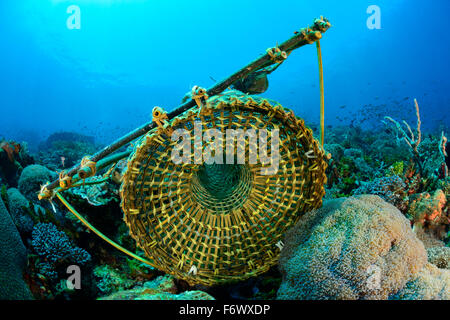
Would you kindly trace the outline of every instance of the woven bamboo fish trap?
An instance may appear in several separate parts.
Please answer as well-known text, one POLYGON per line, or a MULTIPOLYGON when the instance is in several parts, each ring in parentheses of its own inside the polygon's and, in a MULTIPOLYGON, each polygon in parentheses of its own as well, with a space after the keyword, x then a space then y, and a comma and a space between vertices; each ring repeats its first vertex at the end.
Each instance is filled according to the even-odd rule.
MULTIPOLYGON (((265 272, 277 262, 285 231, 297 222, 303 213, 321 206, 326 180, 325 172, 326 166, 322 149, 302 120, 276 102, 259 97, 246 95, 238 91, 229 91, 223 94, 210 97, 201 108, 193 108, 167 122, 166 126, 149 132, 139 142, 129 159, 121 190, 122 205, 125 221, 138 245, 159 269, 191 284, 211 285, 248 278, 265 272), (193 161, 175 165, 170 156, 177 142, 171 140, 169 132, 178 129, 186 129, 194 143, 194 121, 201 121, 203 131, 213 128, 225 134, 227 129, 256 129, 279 130, 279 170, 272 175, 262 174, 262 163, 252 164, 197 164, 193 161)), ((248 139, 244 152, 247 160, 250 147, 248 139)))

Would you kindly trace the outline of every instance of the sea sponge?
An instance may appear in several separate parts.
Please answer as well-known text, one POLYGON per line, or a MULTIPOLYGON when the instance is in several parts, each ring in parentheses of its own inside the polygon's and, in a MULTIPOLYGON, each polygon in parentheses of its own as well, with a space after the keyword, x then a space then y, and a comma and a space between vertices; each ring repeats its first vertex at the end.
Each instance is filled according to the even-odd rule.
POLYGON ((32 201, 38 202, 37 195, 42 185, 43 185, 49 181, 51 181, 57 177, 56 173, 52 172, 45 167, 40 165, 30 165, 25 168, 22 173, 19 179, 18 188, 23 195, 28 199, 32 201))
POLYGON ((26 249, 14 224, 1 198, 0 199, 0 300, 26 300, 33 299, 32 295, 28 287, 24 281, 22 274, 26 265, 27 258, 26 249))
MULTIPOLYGON (((7 192, 8 200, 8 205, 11 216, 18 230, 21 234, 31 232, 33 227, 33 221, 31 217, 27 212, 27 208, 29 207, 29 201, 22 195, 18 189, 14 188, 10 188, 7 192)), ((32 208, 28 210, 33 210, 32 208)))
POLYGON ((362 195, 353 197, 333 200, 326 202, 323 207, 308 213, 287 233, 279 264, 283 277, 283 281, 278 292, 278 299, 387 299, 404 287, 406 283, 417 275, 427 262, 427 254, 421 241, 417 239, 410 226, 409 222, 398 209, 374 195, 362 195))

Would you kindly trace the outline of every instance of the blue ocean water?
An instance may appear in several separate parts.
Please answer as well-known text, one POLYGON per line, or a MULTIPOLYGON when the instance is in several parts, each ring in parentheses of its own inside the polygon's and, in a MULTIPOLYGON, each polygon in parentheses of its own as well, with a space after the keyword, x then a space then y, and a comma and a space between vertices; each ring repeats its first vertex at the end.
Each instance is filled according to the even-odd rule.
MULTIPOLYGON (((244 66, 271 47, 291 37, 294 31, 311 24, 314 18, 325 15, 333 25, 321 41, 324 62, 327 125, 349 124, 357 117, 364 126, 379 125, 383 114, 415 122, 414 97, 420 103, 423 126, 429 129, 439 129, 450 124, 448 114, 450 102, 449 21, 445 15, 450 7, 449 0, 399 0, 311 1, 289 0, 278 2, 263 0, 194 1, 114 0, 1 0, 0 7, 1 68, 0 73, 0 137, 28 141, 31 147, 55 131, 74 131, 95 136, 98 142, 106 143, 150 120, 151 109, 156 105, 171 111, 194 85, 208 87, 244 66), (369 5, 377 5, 381 11, 381 29, 370 30, 367 26, 369 5), (80 29, 69 29, 67 7, 77 5, 80 9, 80 29)), ((319 93, 316 48, 313 44, 295 51, 281 67, 270 76, 270 88, 263 95, 273 99, 292 109, 309 123, 317 123, 319 118, 319 93)))

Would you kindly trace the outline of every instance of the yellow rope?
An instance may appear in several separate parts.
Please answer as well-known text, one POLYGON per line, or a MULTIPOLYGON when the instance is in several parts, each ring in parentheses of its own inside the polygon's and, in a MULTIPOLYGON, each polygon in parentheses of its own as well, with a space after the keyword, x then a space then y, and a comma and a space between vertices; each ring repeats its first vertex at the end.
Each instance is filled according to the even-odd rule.
POLYGON ((59 199, 67 208, 71 212, 75 215, 77 219, 81 221, 88 229, 95 233, 95 234, 114 247, 119 250, 133 258, 153 267, 157 267, 154 263, 139 256, 131 252, 110 239, 98 230, 93 226, 83 217, 78 213, 76 209, 72 207, 68 201, 58 192, 55 193, 59 199))
POLYGON ((72 186, 72 177, 68 175, 67 175, 65 170, 64 170, 59 173, 59 183, 61 190, 65 190, 71 188, 72 186))
POLYGON ((320 91, 320 104, 321 102, 320 111, 320 119, 321 135, 320 140, 322 149, 323 149, 324 143, 324 103, 325 105, 324 98, 324 86, 323 71, 322 56, 320 42, 321 41, 317 40, 316 43, 319 67, 319 71, 320 91))

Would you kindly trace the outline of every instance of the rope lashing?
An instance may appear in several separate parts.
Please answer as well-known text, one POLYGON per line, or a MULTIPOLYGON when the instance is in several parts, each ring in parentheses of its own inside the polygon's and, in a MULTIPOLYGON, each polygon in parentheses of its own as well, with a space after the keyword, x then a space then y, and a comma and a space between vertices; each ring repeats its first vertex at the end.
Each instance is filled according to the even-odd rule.
POLYGON ((51 200, 54 196, 55 195, 53 190, 50 190, 46 187, 50 184, 49 183, 48 181, 45 185, 41 186, 40 193, 39 191, 38 198, 40 200, 47 199, 51 200))
POLYGON ((277 47, 272 48, 268 48, 266 51, 267 53, 270 57, 273 62, 277 63, 281 63, 285 60, 287 59, 288 55, 285 51, 281 51, 281 49, 277 47))
POLYGON ((320 124, 321 132, 320 141, 322 149, 323 149, 324 145, 324 128, 325 130, 324 121, 324 107, 325 103, 324 98, 324 83, 323 70, 322 55, 321 51, 320 40, 317 40, 316 42, 318 61, 319 67, 319 71, 320 93, 320 124))
POLYGON ((154 263, 135 254, 126 249, 115 242, 102 233, 88 222, 75 208, 71 206, 69 202, 58 192, 55 192, 55 194, 65 207, 72 213, 73 213, 76 218, 90 230, 105 241, 117 249, 121 251, 131 257, 135 259, 152 267, 157 267, 154 263))
POLYGON ((302 29, 300 32, 303 36, 305 40, 308 44, 311 44, 315 42, 320 40, 322 37, 322 33, 326 32, 331 26, 331 24, 327 19, 322 16, 318 19, 315 19, 314 23, 315 29, 320 29, 318 30, 314 30, 309 27, 302 29))
POLYGON ((172 130, 169 125, 167 113, 161 107, 157 106, 155 106, 152 111, 152 121, 155 122, 160 130, 167 130, 170 135, 172 131, 172 130))
POLYGON ((80 168, 78 172, 78 177, 83 180, 84 180, 95 175, 97 170, 96 167, 97 163, 93 161, 92 162, 88 156, 85 156, 81 161, 80 168))
POLYGON ((314 24, 316 27, 320 32, 325 33, 328 29, 332 27, 332 26, 328 19, 322 16, 320 16, 320 18, 314 20, 314 24))
POLYGON ((64 190, 68 189, 72 187, 72 177, 68 175, 67 175, 65 170, 64 170, 59 173, 59 184, 61 189, 64 190))
POLYGON ((204 101, 206 101, 209 97, 206 89, 198 86, 194 86, 192 89, 191 94, 192 94, 192 98, 195 102, 199 108, 199 114, 200 114, 204 105, 204 101))

